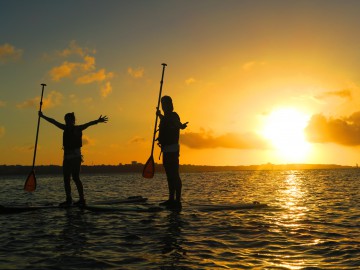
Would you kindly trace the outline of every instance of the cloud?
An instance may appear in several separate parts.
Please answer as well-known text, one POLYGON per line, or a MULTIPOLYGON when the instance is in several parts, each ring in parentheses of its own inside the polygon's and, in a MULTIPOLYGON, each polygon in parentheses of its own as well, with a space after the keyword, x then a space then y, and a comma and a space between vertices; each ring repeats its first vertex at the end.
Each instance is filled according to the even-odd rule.
POLYGON ((85 135, 83 135, 82 138, 82 144, 83 146, 88 145, 95 145, 95 140, 90 138, 89 136, 85 135))
POLYGON ((24 50, 18 49, 17 49, 13 46, 9 44, 3 44, 5 45, 0 45, 0 62, 5 63, 18 60, 22 57, 23 51, 24 50))
POLYGON ((134 78, 142 78, 144 74, 144 68, 140 67, 142 68, 134 69, 130 67, 128 67, 127 71, 130 76, 134 78))
POLYGON ((354 113, 348 117, 338 118, 331 118, 333 117, 326 118, 324 115, 320 114, 313 115, 309 122, 309 123, 305 130, 306 136, 308 141, 315 143, 334 143, 349 146, 355 146, 360 145, 360 111, 354 113))
POLYGON ((6 103, 4 101, 0 100, 0 108, 3 107, 7 106, 6 105, 6 103))
POLYGON ((74 55, 78 58, 80 57, 80 60, 74 61, 74 57, 72 57, 71 61, 68 59, 58 66, 53 67, 48 73, 51 79, 52 80, 58 82, 65 78, 73 80, 75 84, 85 84, 100 83, 106 80, 108 81, 104 84, 100 85, 101 89, 101 95, 104 97, 108 96, 112 91, 111 85, 109 81, 115 76, 113 72, 107 72, 104 68, 97 70, 95 65, 96 61, 95 57, 91 54, 95 54, 97 52, 95 50, 91 50, 87 48, 82 48, 77 45, 75 41, 71 41, 69 47, 57 53, 58 56, 62 57, 69 58, 74 55))
POLYGON ((187 79, 186 78, 185 83, 187 85, 189 85, 196 82, 197 81, 193 78, 191 77, 187 79))
POLYGON ((0 126, 0 138, 4 136, 5 132, 5 127, 4 126, 0 126))
MULTIPOLYGON (((15 146, 13 149, 16 151, 22 152, 26 152, 33 151, 35 147, 34 144, 30 144, 26 145, 20 146, 15 146)), ((38 144, 37 146, 37 150, 41 149, 41 145, 38 144)))
POLYGON ((218 136, 214 136, 211 132, 206 132, 205 130, 201 130, 199 133, 191 132, 187 132, 181 135, 181 143, 191 148, 198 149, 215 148, 219 148, 246 149, 269 149, 271 148, 268 142, 257 135, 253 133, 245 133, 241 134, 237 133, 226 133, 222 135, 218 136))
MULTIPOLYGON (((45 109, 57 106, 61 104, 63 97, 64 96, 60 93, 55 91, 52 91, 47 95, 48 96, 43 98, 43 103, 42 108, 45 109)), ((32 107, 39 109, 40 99, 40 97, 36 97, 31 99, 30 99, 16 105, 17 108, 22 109, 32 107)))
POLYGON ((135 136, 135 137, 131 139, 128 143, 130 144, 134 144, 141 143, 145 142, 147 140, 144 138, 139 136, 135 136))
POLYGON ((106 82, 106 84, 102 86, 101 91, 101 96, 105 98, 106 97, 112 92, 112 86, 110 82, 106 82))
POLYGON ((321 94, 316 96, 315 98, 319 99, 323 99, 331 97, 336 97, 352 99, 352 95, 351 90, 347 89, 343 89, 345 90, 335 91, 329 91, 321 93, 321 94))
POLYGON ((258 62, 254 61, 250 61, 245 63, 242 65, 242 69, 245 71, 248 71, 254 69, 256 67, 261 66, 265 66, 266 64, 266 62, 258 62))
POLYGON ((70 62, 66 61, 64 62, 59 66, 52 68, 49 72, 50 76, 53 81, 59 81, 63 78, 69 78, 79 76, 90 76, 87 74, 83 75, 84 73, 85 72, 90 71, 95 69, 95 58, 91 56, 86 56, 83 58, 84 62, 70 62))
POLYGON ((103 81, 107 79, 111 79, 114 75, 112 72, 106 73, 105 69, 102 69, 97 72, 91 73, 90 73, 78 78, 76 81, 76 84, 89 84, 95 82, 99 82, 103 81))
POLYGON ((76 55, 83 56, 90 53, 93 54, 97 53, 96 52, 95 50, 91 50, 87 48, 82 48, 79 46, 78 45, 75 40, 74 40, 70 42, 69 47, 61 51, 58 51, 57 54, 58 55, 62 57, 68 57, 72 55, 76 55))

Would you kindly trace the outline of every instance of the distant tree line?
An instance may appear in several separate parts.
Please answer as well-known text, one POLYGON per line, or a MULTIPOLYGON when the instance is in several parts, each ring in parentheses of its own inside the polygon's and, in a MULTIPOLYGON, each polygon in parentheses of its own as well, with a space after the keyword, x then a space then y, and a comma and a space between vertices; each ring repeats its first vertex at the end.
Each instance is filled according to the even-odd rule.
MULTIPOLYGON (((358 168, 351 166, 346 166, 331 164, 274 164, 269 163, 261 165, 235 166, 217 166, 195 165, 185 164, 180 166, 180 172, 205 172, 228 171, 253 170, 303 170, 326 169, 341 169, 358 168)), ((91 174, 114 173, 137 173, 141 174, 143 169, 144 164, 134 162, 131 164, 109 165, 83 165, 81 168, 81 174, 91 174)), ((0 175, 25 175, 29 174, 32 168, 31 166, 15 165, 0 165, 0 175)), ((34 167, 37 175, 56 174, 62 174, 62 166, 56 165, 42 165, 34 167)), ((163 173, 164 171, 162 164, 155 164, 155 168, 156 172, 163 173)))

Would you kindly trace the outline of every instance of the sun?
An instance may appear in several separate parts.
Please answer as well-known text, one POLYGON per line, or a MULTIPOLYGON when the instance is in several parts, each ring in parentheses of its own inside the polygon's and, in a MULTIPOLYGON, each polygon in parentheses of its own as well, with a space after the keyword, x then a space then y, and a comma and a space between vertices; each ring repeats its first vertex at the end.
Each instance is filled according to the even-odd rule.
POLYGON ((309 115, 294 108, 280 108, 273 111, 267 118, 262 133, 265 138, 269 140, 275 149, 278 156, 283 162, 304 162, 310 150, 310 143, 307 142, 305 138, 304 130, 310 118, 309 115))

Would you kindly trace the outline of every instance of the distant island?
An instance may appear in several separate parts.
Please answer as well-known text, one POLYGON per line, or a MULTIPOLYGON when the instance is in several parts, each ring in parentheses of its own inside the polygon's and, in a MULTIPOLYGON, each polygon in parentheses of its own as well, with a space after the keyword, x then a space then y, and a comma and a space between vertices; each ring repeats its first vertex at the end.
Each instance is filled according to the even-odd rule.
MULTIPOLYGON (((268 164, 256 165, 222 166, 196 165, 184 164, 180 165, 180 170, 182 173, 197 172, 206 172, 229 171, 271 170, 304 170, 327 169, 354 169, 359 167, 355 166, 348 166, 332 164, 276 164, 266 163, 268 164)), ((81 165, 81 174, 92 174, 115 173, 142 173, 144 164, 134 161, 130 164, 108 165, 81 165)), ((30 173, 32 166, 16 165, 0 165, 0 175, 26 175, 30 173)), ((37 175, 56 174, 62 174, 62 166, 58 165, 40 165, 35 167, 36 173, 37 175)), ((162 164, 156 164, 155 171, 163 174, 164 170, 162 164)))

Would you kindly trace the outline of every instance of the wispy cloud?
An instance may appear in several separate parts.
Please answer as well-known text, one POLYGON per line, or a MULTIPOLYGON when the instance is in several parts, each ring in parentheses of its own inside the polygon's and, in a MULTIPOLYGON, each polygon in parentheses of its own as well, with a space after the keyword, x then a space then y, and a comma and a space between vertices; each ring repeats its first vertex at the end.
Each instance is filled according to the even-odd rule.
POLYGON ((95 140, 91 138, 87 135, 83 135, 82 138, 82 142, 83 146, 88 145, 95 145, 95 140))
POLYGON ((130 139, 128 143, 131 144, 135 144, 142 143, 146 141, 145 138, 138 136, 133 137, 131 140, 130 139))
POLYGON ((4 136, 5 132, 5 127, 4 126, 0 126, 0 138, 4 136))
POLYGON ((97 50, 93 50, 88 48, 82 48, 77 44, 78 43, 74 40, 70 42, 69 47, 64 49, 65 50, 59 51, 58 50, 57 55, 61 57, 68 57, 72 55, 75 55, 84 56, 88 54, 95 54, 97 50))
POLYGON ((325 99, 331 97, 335 97, 351 99, 352 97, 352 95, 351 90, 347 89, 342 89, 344 90, 336 91, 327 91, 320 94, 316 96, 315 97, 315 98, 320 99, 325 99))
POLYGON ((130 76, 134 78, 142 78, 144 75, 144 68, 141 67, 134 69, 132 67, 128 67, 127 71, 130 76))
POLYGON ((188 85, 195 83, 197 81, 192 77, 189 78, 185 80, 185 84, 188 85))
MULTIPOLYGON (((61 104, 63 97, 64 96, 60 93, 56 91, 51 91, 47 96, 43 98, 43 109, 45 109, 57 106, 61 104)), ((31 99, 30 99, 16 105, 17 108, 22 109, 27 108, 34 107, 38 109, 39 108, 40 98, 41 97, 36 97, 31 99)))
POLYGON ((247 62, 242 65, 242 69, 245 71, 249 71, 257 67, 261 67, 266 65, 266 62, 250 61, 247 62))
POLYGON ((23 50, 15 48, 14 46, 6 43, 7 44, 0 45, 0 61, 1 63, 5 63, 19 60, 20 59, 21 59, 23 52, 23 50))
POLYGON ((226 133, 218 136, 214 136, 212 132, 202 130, 198 133, 192 132, 187 132, 181 135, 181 143, 191 148, 197 149, 214 148, 221 148, 244 149, 269 149, 271 148, 268 142, 255 133, 245 133, 241 134, 237 133, 226 133))
POLYGON ((360 145, 360 111, 354 113, 348 117, 336 118, 328 117, 328 118, 321 114, 317 114, 312 116, 308 125, 305 130, 308 141, 316 143, 334 143, 349 146, 355 146, 360 145))
POLYGON ((89 73, 81 77, 77 78, 76 83, 77 84, 89 84, 95 82, 100 82, 113 78, 114 74, 111 72, 106 73, 105 69, 102 69, 97 72, 89 73))
POLYGON ((112 86, 110 82, 106 82, 106 84, 102 86, 101 91, 101 96, 105 98, 106 97, 112 92, 112 86))

